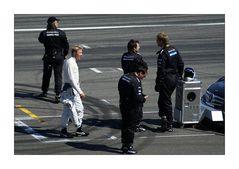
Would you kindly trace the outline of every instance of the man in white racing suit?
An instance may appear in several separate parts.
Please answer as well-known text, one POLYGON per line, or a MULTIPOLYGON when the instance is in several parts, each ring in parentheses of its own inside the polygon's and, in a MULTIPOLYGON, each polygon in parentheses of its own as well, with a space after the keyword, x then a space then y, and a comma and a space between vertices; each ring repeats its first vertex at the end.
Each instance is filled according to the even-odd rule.
POLYGON ((63 70, 64 83, 61 101, 63 104, 63 111, 61 119, 61 137, 72 138, 74 134, 67 132, 67 127, 70 119, 74 124, 77 129, 75 133, 75 136, 87 136, 90 134, 88 133, 83 131, 82 128, 82 121, 84 113, 84 107, 81 99, 85 97, 85 93, 82 90, 80 86, 79 75, 79 71, 77 63, 77 61, 81 60, 81 58, 83 54, 83 49, 81 46, 77 45, 72 47, 71 51, 72 55, 73 56, 64 61, 63 70))

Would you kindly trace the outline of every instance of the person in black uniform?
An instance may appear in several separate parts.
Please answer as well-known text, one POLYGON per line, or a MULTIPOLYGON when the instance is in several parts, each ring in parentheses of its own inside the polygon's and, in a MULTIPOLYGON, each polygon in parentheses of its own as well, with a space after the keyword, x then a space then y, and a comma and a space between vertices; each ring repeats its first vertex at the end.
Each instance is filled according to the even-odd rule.
POLYGON ((156 92, 159 92, 158 104, 159 112, 159 116, 161 117, 162 121, 161 125, 161 129, 163 132, 166 131, 172 132, 173 130, 173 120, 172 107, 171 96, 176 87, 176 84, 179 78, 182 79, 182 76, 184 67, 184 63, 177 49, 169 44, 169 39, 167 34, 163 32, 157 35, 157 43, 160 48, 161 46, 161 49, 157 52, 158 56, 157 63, 157 73, 155 89, 156 92))
POLYGON ((56 103, 59 103, 60 99, 60 95, 62 84, 62 71, 63 63, 65 58, 68 53, 69 47, 69 45, 65 32, 59 29, 58 30, 59 24, 59 19, 56 19, 58 18, 52 16, 48 18, 47 23, 47 29, 41 32, 40 31, 39 37, 38 39, 40 43, 44 44, 45 49, 45 53, 43 57, 43 72, 42 85, 41 90, 42 88, 42 94, 41 92, 40 97, 46 97, 49 87, 50 80, 52 72, 52 69, 54 69, 55 91, 55 99, 56 103))
POLYGON ((148 96, 142 94, 142 89, 141 80, 146 76, 147 70, 148 68, 146 63, 142 61, 142 63, 137 69, 135 72, 128 73, 123 75, 120 79, 118 83, 118 89, 120 97, 120 103, 119 105, 122 118, 121 134, 122 150, 123 154, 135 154, 138 152, 137 151, 133 149, 133 146, 134 134, 137 123, 140 117, 140 109, 143 104, 146 100, 148 96))
POLYGON ((122 55, 121 60, 121 64, 124 74, 128 73, 135 72, 137 67, 138 62, 141 62, 143 59, 143 57, 138 53, 140 48, 139 41, 137 40, 131 39, 128 43, 127 47, 128 51, 129 52, 126 52, 122 55))
MULTIPOLYGON (((142 64, 140 63, 145 61, 143 61, 143 57, 139 54, 140 45, 138 40, 131 39, 128 43, 127 46, 128 52, 124 53, 121 58, 121 64, 124 74, 135 72, 137 70, 138 64, 142 64)), ((142 127, 140 123, 141 123, 143 116, 143 106, 142 108, 141 106, 140 117, 137 123, 135 131, 138 132, 146 131, 144 130, 146 129, 142 127)))

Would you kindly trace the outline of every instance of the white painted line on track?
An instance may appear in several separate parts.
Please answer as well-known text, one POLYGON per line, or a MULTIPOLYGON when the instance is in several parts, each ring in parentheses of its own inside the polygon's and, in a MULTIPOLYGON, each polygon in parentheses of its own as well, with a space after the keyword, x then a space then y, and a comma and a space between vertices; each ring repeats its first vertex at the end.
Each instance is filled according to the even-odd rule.
MULTIPOLYGON (((184 135, 166 135, 162 136, 164 135, 156 136, 153 137, 157 138, 172 138, 187 137, 196 137, 209 136, 213 136, 216 134, 186 134, 184 135)), ((141 137, 137 137, 143 139, 147 138, 151 138, 150 137, 144 136, 141 137)))
POLYGON ((43 143, 53 143, 64 142, 68 142, 72 140, 68 139, 60 139, 58 140, 49 140, 41 142, 43 143))
POLYGON ((21 127, 25 132, 29 134, 36 139, 41 142, 46 139, 48 138, 44 136, 37 132, 26 124, 19 120, 17 120, 14 122, 16 126, 21 127))
POLYGON ((123 72, 123 69, 122 68, 118 68, 116 69, 123 72))
MULTIPOLYGON (((22 117, 15 117, 15 120, 34 120, 30 117, 24 116, 22 117)), ((54 116, 38 116, 43 119, 44 118, 56 118, 57 116, 57 118, 61 117, 61 115, 58 115, 54 116)))
POLYGON ((82 47, 86 49, 91 49, 91 47, 87 45, 83 44, 81 44, 82 47))
POLYGON ((60 139, 58 140, 49 140, 41 142, 43 143, 55 143, 70 142, 85 142, 93 140, 99 140, 97 139, 81 139, 75 140, 71 139, 73 140, 69 139, 60 139))
MULTIPOLYGON (((143 111, 143 114, 154 114, 158 113, 158 111, 143 111)), ((119 113, 117 112, 113 112, 115 113, 110 113, 110 115, 119 115, 119 113)))
POLYGON ((111 103, 105 99, 101 99, 101 101, 109 105, 111 105, 111 103))
POLYGON ((96 73, 102 73, 102 71, 101 71, 96 68, 88 68, 91 70, 95 72, 96 73))
MULTIPOLYGON (((119 29, 136 28, 140 28, 157 27, 174 27, 172 26, 179 27, 183 27, 200 26, 210 26, 225 25, 225 23, 223 22, 220 22, 216 23, 196 23, 178 24, 158 24, 140 25, 134 25, 110 26, 104 26, 86 27, 77 27, 69 28, 71 27, 65 28, 61 28, 62 30, 67 31, 84 30, 92 30, 109 29, 119 29)), ((14 32, 28 32, 41 31, 46 29, 44 28, 37 28, 35 29, 14 29, 14 32)))
MULTIPOLYGON (((30 117, 24 116, 22 117, 15 117, 16 122, 17 121, 22 121, 33 120, 35 120, 30 117)), ((61 118, 61 115, 57 115, 53 116, 38 116, 43 119, 46 118, 61 118)), ((145 113, 145 111, 142 113, 147 114, 155 114, 159 112, 157 111, 146 111, 145 113)), ((104 99, 101 99, 101 101, 106 103, 110 105, 112 104, 108 101, 104 99)), ((111 113, 108 115, 119 115, 119 113, 117 112, 113 112, 115 113, 111 113)), ((84 114, 85 117, 90 116, 90 114, 84 114)))
POLYGON ((115 140, 119 139, 115 136, 111 136, 106 139, 108 140, 115 140))
MULTIPOLYGON (((96 141, 102 140, 115 141, 121 139, 119 136, 119 138, 115 136, 110 136, 112 137, 102 138, 98 138, 100 139, 95 138, 85 139, 66 139, 50 140, 42 141, 42 143, 54 143, 75 142, 79 142, 96 141)), ((172 138, 189 137, 198 137, 213 136, 217 134, 187 134, 185 135, 161 135, 151 136, 147 136, 135 137, 135 139, 147 139, 151 138, 149 139, 156 138, 172 138)))
POLYGON ((143 114, 154 114, 160 112, 158 111, 145 111, 147 112, 143 112, 143 114))

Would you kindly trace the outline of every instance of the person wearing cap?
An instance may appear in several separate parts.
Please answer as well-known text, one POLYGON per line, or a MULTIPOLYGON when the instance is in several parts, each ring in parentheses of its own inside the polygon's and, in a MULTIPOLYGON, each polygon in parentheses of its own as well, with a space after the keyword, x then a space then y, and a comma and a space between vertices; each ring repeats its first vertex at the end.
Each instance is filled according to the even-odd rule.
POLYGON ((81 60, 83 53, 83 47, 79 45, 74 45, 71 50, 72 56, 64 61, 63 69, 64 83, 61 101, 63 104, 63 112, 61 118, 61 135, 62 137, 71 138, 73 135, 67 131, 67 127, 70 119, 74 124, 76 128, 77 128, 75 134, 77 136, 87 136, 90 134, 82 130, 82 125, 84 113, 84 107, 82 103, 82 98, 85 98, 85 94, 81 88, 79 78, 79 71, 78 67, 77 62, 81 60))
POLYGON ((167 131, 172 132, 173 130, 173 122, 172 105, 171 96, 176 87, 176 84, 179 78, 182 79, 182 76, 184 68, 184 63, 180 55, 178 50, 174 47, 170 45, 168 35, 164 32, 160 32, 157 36, 156 40, 157 44, 161 49, 157 52, 158 56, 157 63, 157 76, 155 82, 155 91, 160 93, 159 94, 158 103, 159 113, 159 117, 160 115, 162 121, 161 126, 161 131, 163 132, 167 131))
POLYGON ((68 53, 69 47, 69 45, 65 32, 59 29, 58 30, 59 24, 59 19, 53 16, 48 18, 47 23, 47 27, 45 31, 40 32, 38 40, 39 40, 39 42, 43 44, 45 48, 45 52, 43 58, 42 57, 43 63, 43 68, 42 87, 41 85, 42 93, 38 96, 42 97, 46 97, 49 87, 49 85, 52 73, 52 69, 54 70, 55 90, 55 99, 56 103, 59 103, 60 99, 60 95, 62 84, 62 69, 64 60, 68 53))
MULTIPOLYGON (((140 46, 139 41, 134 39, 130 39, 127 45, 127 49, 128 51, 123 54, 121 58, 121 64, 124 74, 135 72, 137 70, 138 64, 144 62, 143 57, 139 54, 140 46)), ((140 117, 137 123, 135 131, 138 132, 143 132, 147 130, 141 126, 141 122, 143 118, 143 107, 144 106, 140 107, 140 117)))
POLYGON ((134 135, 135 129, 140 117, 140 110, 143 104, 146 100, 149 97, 142 93, 142 86, 141 81, 146 75, 148 68, 146 62, 142 62, 137 68, 134 72, 129 73, 122 75, 118 83, 118 88, 120 99, 119 103, 120 111, 122 116, 121 137, 122 147, 121 149, 123 154, 136 154, 137 152, 133 147, 134 135))

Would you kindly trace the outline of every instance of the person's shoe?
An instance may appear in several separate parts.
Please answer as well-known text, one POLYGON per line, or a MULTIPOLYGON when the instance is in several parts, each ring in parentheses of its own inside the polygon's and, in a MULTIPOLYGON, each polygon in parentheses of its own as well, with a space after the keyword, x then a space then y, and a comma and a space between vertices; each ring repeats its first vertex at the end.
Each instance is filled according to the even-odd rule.
POLYGON ((133 146, 127 147, 128 146, 123 146, 121 149, 123 154, 137 154, 137 152, 134 148, 133 150, 133 146))
POLYGON ((157 128, 158 131, 163 132, 169 131, 167 132, 173 132, 173 126, 171 125, 168 127, 166 127, 162 126, 157 128))
POLYGON ((43 92, 38 96, 41 97, 47 97, 47 92, 43 92))
POLYGON ((141 126, 137 126, 139 127, 136 127, 135 132, 145 132, 147 130, 141 126))
POLYGON ((57 103, 61 102, 60 101, 61 96, 59 95, 55 95, 55 102, 57 103))
POLYGON ((173 132, 173 127, 174 126, 170 125, 169 126, 167 129, 168 132, 173 132))
POLYGON ((168 130, 167 124, 167 120, 166 116, 162 116, 161 123, 161 132, 164 132, 168 130))
POLYGON ((75 133, 76 136, 88 136, 90 134, 88 132, 84 132, 82 129, 82 127, 79 127, 75 133))
POLYGON ((160 132, 164 132, 168 131, 168 128, 166 126, 162 126, 157 128, 160 132))
POLYGON ((60 135, 61 137, 68 138, 73 138, 73 135, 71 133, 67 132, 67 129, 65 128, 61 130, 60 135))

